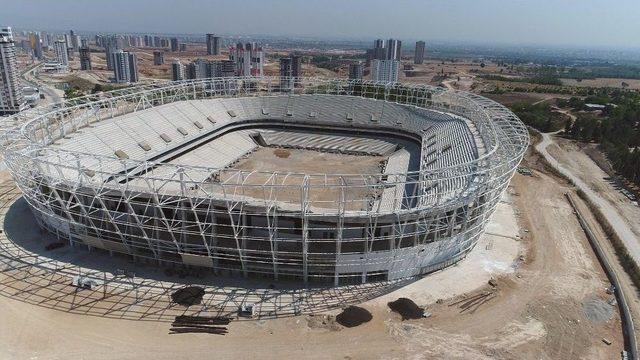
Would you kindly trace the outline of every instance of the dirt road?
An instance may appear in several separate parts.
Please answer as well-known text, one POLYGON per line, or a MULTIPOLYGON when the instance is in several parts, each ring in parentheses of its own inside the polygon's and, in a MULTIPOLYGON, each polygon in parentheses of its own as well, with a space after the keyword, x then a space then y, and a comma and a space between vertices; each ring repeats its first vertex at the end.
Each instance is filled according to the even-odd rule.
POLYGON ((535 147, 552 166, 573 182, 602 212, 625 245, 627 249, 636 262, 640 265, 640 209, 636 206, 625 200, 613 186, 603 179, 608 175, 583 153, 575 150, 568 152, 563 148, 558 146, 552 134, 542 134, 542 141, 535 147))

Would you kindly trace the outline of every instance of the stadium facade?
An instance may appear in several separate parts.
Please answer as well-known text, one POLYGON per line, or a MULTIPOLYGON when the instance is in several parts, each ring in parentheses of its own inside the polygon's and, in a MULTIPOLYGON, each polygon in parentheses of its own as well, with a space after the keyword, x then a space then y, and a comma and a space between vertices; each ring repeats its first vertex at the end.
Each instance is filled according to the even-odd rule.
POLYGON ((428 273, 458 262, 474 247, 524 154, 529 141, 527 130, 517 117, 501 105, 478 95, 423 85, 390 84, 355 80, 295 79, 295 86, 282 88, 280 77, 205 79, 144 85, 71 100, 46 108, 28 110, 5 121, 2 143, 5 161, 41 227, 76 246, 82 245, 164 265, 173 264, 210 268, 219 273, 340 284, 396 279, 428 273), (354 162, 353 169, 368 161, 376 165, 365 172, 338 172, 308 163, 317 157, 284 160, 282 169, 265 169, 251 157, 263 148, 326 154, 354 162), (307 171, 296 170, 301 163, 307 171))

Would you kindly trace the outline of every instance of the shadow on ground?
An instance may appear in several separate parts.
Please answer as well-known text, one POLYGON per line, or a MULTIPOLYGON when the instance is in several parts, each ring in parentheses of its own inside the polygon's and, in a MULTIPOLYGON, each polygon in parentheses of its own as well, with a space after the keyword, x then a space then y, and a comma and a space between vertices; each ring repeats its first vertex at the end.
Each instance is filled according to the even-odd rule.
POLYGON ((238 307, 244 304, 255 304, 256 314, 254 320, 323 312, 356 304, 384 295, 416 280, 410 279, 337 287, 303 287, 296 283, 279 282, 217 276, 207 271, 197 277, 170 277, 165 274, 165 269, 154 265, 135 263, 123 255, 110 256, 105 252, 65 246, 54 250, 46 250, 45 246, 57 241, 52 235, 39 229, 27 203, 13 183, 0 184, 0 210, 4 231, 0 236, 0 295, 20 301, 65 312, 111 318, 170 322, 180 315, 235 317, 238 307), (172 302, 170 295, 179 289, 191 285, 204 286, 205 293, 201 303, 187 307, 172 302), (93 279, 97 285, 92 289, 79 290, 71 284, 75 275, 93 279))

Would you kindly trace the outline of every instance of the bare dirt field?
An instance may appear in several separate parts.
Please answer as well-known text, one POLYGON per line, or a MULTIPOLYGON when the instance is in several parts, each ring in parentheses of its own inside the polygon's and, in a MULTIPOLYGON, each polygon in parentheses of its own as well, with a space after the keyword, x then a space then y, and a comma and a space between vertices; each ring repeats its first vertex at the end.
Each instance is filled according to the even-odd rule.
MULTIPOLYGON (((583 234, 570 206, 564 199, 563 193, 571 189, 542 171, 534 171, 534 177, 516 176, 512 183, 515 192, 513 196, 521 226, 528 231, 523 236, 526 249, 522 262, 513 274, 499 277, 497 291, 487 286, 429 307, 433 315, 429 320, 393 324, 393 331, 417 354, 415 358, 447 357, 452 358, 524 358, 528 359, 603 358, 617 359, 622 346, 619 319, 616 308, 608 308, 606 314, 590 314, 588 309, 594 304, 601 305, 612 298, 603 291, 608 283, 583 234), (619 345, 616 349, 601 342, 603 338, 615 337, 619 345), (611 311, 616 312, 611 320, 604 322, 592 321, 600 315, 609 316, 611 311)), ((535 156, 530 156, 527 165, 535 169, 542 169, 535 156)))
POLYGON ((584 79, 580 81, 573 79, 561 79, 562 83, 567 86, 584 87, 594 87, 598 88, 602 87, 623 88, 631 89, 636 90, 640 90, 640 79, 630 79, 608 78, 597 78, 595 79, 584 79), (622 86, 624 82, 629 86, 622 86))
POLYGON ((556 138, 556 144, 550 145, 548 149, 549 153, 583 181, 592 190, 611 205, 625 222, 627 227, 631 230, 637 239, 640 239, 640 207, 632 202, 618 190, 614 186, 608 179, 608 174, 601 169, 585 152, 588 149, 592 150, 593 145, 589 144, 581 144, 568 140, 560 138, 556 138))
MULTIPOLYGON (((207 357, 270 358, 435 359, 619 359, 623 344, 618 312, 605 290, 609 285, 564 194, 571 187, 546 173, 536 155, 528 155, 525 164, 535 173, 530 177, 516 175, 482 239, 468 257, 457 265, 397 288, 381 284, 330 289, 304 289, 286 292, 284 284, 275 286, 280 295, 263 297, 285 314, 290 306, 301 305, 302 315, 266 317, 245 321, 231 321, 228 335, 192 334, 169 334, 169 319, 180 314, 210 314, 221 307, 231 309, 242 299, 255 299, 259 291, 255 283, 246 282, 247 289, 207 285, 204 305, 188 308, 168 303, 167 292, 157 292, 158 288, 171 288, 171 279, 166 279, 154 267, 128 263, 119 257, 111 258, 98 252, 65 248, 43 253, 41 240, 43 236, 29 221, 30 213, 24 202, 14 202, 19 193, 7 179, 2 183, 3 225, 0 277, 0 315, 4 322, 0 330, 0 354, 7 358, 51 358, 132 359, 152 357, 158 359, 207 357), (105 298, 101 290, 77 292, 58 273, 74 270, 74 262, 90 266, 93 260, 106 269, 123 266, 136 269, 140 285, 130 288, 110 286, 105 298), (333 319, 340 307, 356 302, 374 316, 371 321, 352 328, 341 327, 333 319), (399 315, 390 311, 385 303, 406 296, 427 309, 428 318, 402 321, 399 315), (70 266, 55 265, 57 272, 44 272, 38 269, 58 263, 45 256, 71 261, 70 266), (36 250, 44 254, 39 267, 24 265, 36 250), (19 244, 30 248, 19 259, 11 257, 19 244), (30 238, 13 244, 8 236, 30 238), (322 313, 314 316, 303 315, 315 309, 322 313), (613 343, 606 346, 603 337, 613 343)), ((220 284, 228 280, 208 276, 183 282, 220 284)))
POLYGON ((568 95, 555 94, 543 93, 530 93, 508 92, 509 93, 499 94, 483 93, 482 95, 502 104, 506 106, 510 106, 519 102, 532 103, 548 102, 550 104, 554 104, 556 99, 565 99, 571 97, 568 95))
MULTIPOLYGON (((340 197, 341 178, 336 176, 322 176, 322 174, 381 174, 382 167, 387 158, 383 156, 361 156, 300 149, 286 149, 266 147, 261 147, 236 164, 232 168, 243 170, 263 172, 250 174, 243 182, 247 185, 261 185, 273 181, 277 184, 292 186, 277 189, 277 198, 282 201, 291 201, 299 204, 301 194, 300 189, 306 175, 320 175, 309 177, 307 181, 311 187, 308 195, 312 206, 324 208, 333 208, 340 197), (268 174, 275 171, 281 174, 277 178, 272 177, 268 174)), ((347 210, 359 210, 366 206, 369 198, 375 196, 376 192, 366 182, 368 177, 348 176, 344 177, 351 187, 345 189, 345 200, 352 202, 348 205, 354 207, 347 210)), ((243 194, 256 198, 263 199, 265 195, 264 191, 260 188, 251 189, 247 188, 243 194)), ((221 182, 230 180, 223 176, 228 173, 223 172, 221 182)))

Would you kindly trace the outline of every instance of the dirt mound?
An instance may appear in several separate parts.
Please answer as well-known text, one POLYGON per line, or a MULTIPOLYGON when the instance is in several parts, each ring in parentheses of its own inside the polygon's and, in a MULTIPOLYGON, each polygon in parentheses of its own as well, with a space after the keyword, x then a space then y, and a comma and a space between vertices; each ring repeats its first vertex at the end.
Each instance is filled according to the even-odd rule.
POLYGON ((606 322, 613 318, 614 314, 614 308, 605 301, 595 297, 583 301, 582 305, 585 315, 591 322, 598 323, 606 322))
POLYGON ((336 317, 331 315, 308 315, 307 318, 307 324, 309 328, 316 329, 327 329, 333 331, 337 331, 341 330, 341 326, 338 325, 336 321, 336 317))
POLYGON ((284 149, 275 149, 273 152, 277 157, 282 158, 288 158, 291 154, 292 153, 288 150, 284 149))
POLYGON ((178 290, 171 294, 172 301, 181 305, 186 306, 196 305, 201 303, 205 292, 204 288, 197 286, 188 286, 178 290))
POLYGON ((355 306, 350 306, 346 308, 340 313, 336 317, 336 321, 340 324, 346 327, 354 327, 370 321, 372 317, 371 313, 367 310, 363 308, 355 306))
POLYGON ((418 319, 424 317, 424 309, 419 307, 411 300, 407 298, 400 298, 395 301, 387 303, 391 310, 400 314, 403 320, 414 319, 418 319))

